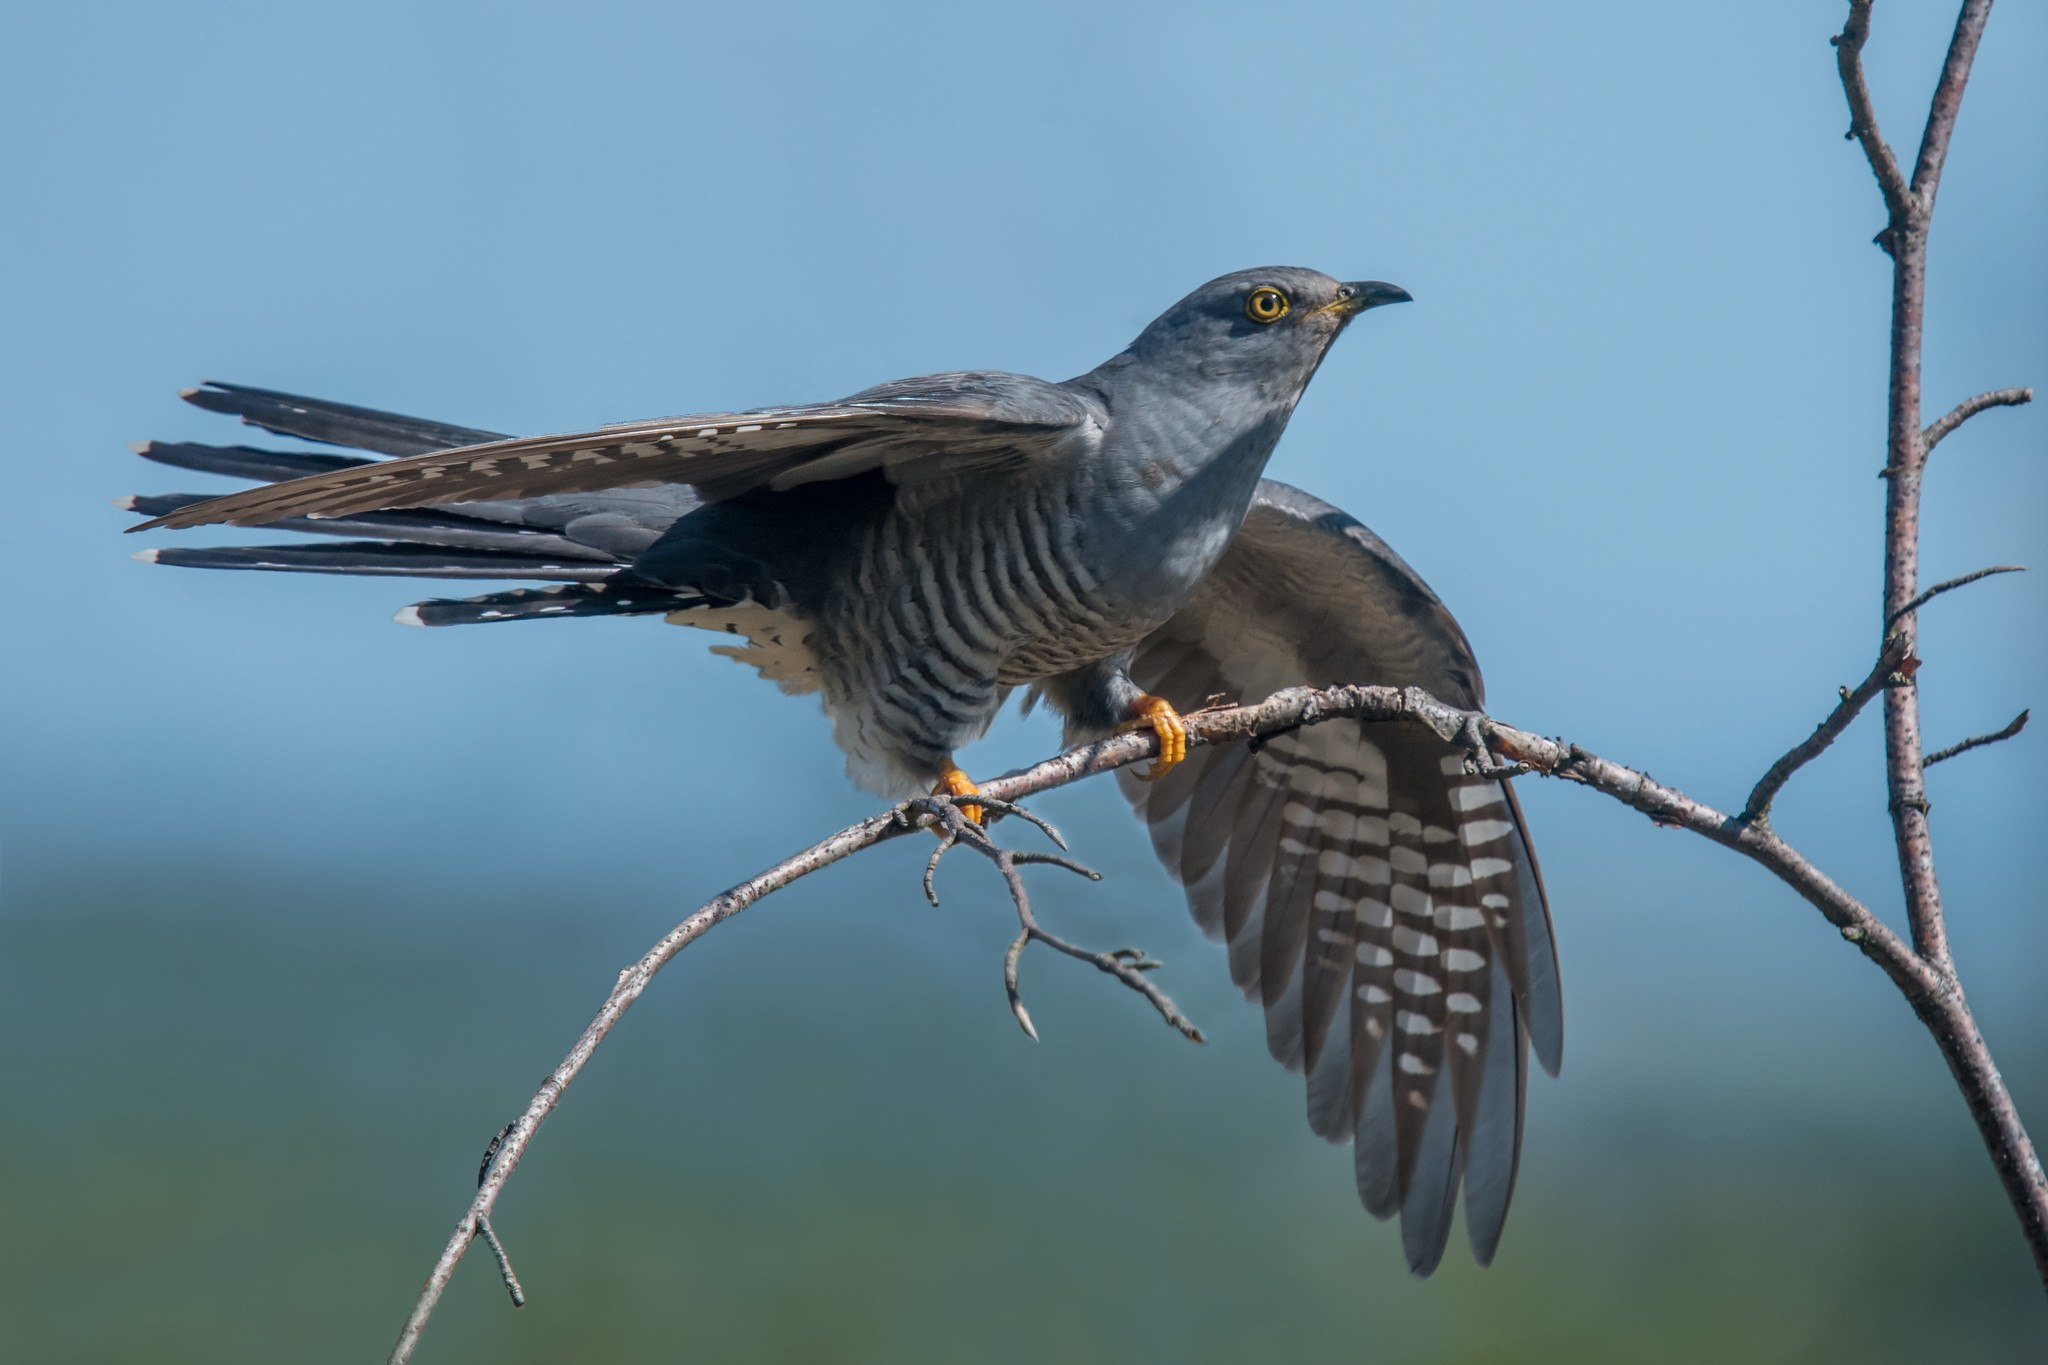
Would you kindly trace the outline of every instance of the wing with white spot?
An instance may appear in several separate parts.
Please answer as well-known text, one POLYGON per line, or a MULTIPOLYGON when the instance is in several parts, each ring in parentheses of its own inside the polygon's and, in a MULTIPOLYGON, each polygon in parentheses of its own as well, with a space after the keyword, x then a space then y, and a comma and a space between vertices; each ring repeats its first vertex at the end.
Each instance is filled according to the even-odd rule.
MULTIPOLYGON (((1548 908, 1519 809, 1507 784, 1467 775, 1461 752, 1418 727, 1337 720, 1276 737, 1255 751, 1245 744, 1201 749, 1157 782, 1122 779, 1167 869, 1186 886, 1196 921, 1228 945, 1233 980, 1266 1010, 1269 1047, 1276 1059, 1306 1074, 1311 1127, 1334 1143, 1353 1139, 1359 1198, 1378 1217, 1399 1213, 1410 1266, 1425 1274, 1440 1260, 1461 1183, 1475 1256, 1490 1261, 1513 1192, 1528 1048, 1554 1073, 1561 1048, 1560 1000, 1548 908)), ((1285 686, 1348 683, 1419 685, 1452 704, 1478 706, 1483 692, 1476 665, 1458 624, 1418 576, 1371 532, 1338 509, 1268 479, 1224 559, 1193 601, 1140 646, 1130 672, 1140 686, 1190 710, 1214 696, 1254 702, 1285 686)))
POLYGON ((1056 458, 1083 456, 1100 439, 1105 415, 1095 399, 1054 384, 1018 375, 978 372, 935 375, 882 385, 834 403, 691 416, 610 426, 576 434, 497 440, 332 470, 181 507, 130 529, 181 528, 221 522, 252 526, 294 517, 333 518, 364 512, 677 484, 690 486, 707 498, 723 498, 760 487, 779 489, 882 470, 898 484, 1026 467, 1056 458))

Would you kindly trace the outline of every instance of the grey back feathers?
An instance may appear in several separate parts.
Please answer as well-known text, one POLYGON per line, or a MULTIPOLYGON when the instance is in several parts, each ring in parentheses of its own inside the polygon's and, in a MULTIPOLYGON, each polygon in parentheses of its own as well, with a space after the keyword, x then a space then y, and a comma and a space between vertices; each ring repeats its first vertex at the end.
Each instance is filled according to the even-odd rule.
MULTIPOLYGON (((319 537, 280 545, 156 550, 147 557, 194 566, 541 583, 405 608, 399 619, 422 625, 648 613, 727 634, 720 650, 793 692, 819 692, 857 780, 893 795, 924 787, 993 717, 1014 686, 1041 688, 1077 722, 1097 726, 1142 689, 1191 710, 1213 696, 1253 701, 1290 684, 1415 683, 1459 704, 1479 702, 1479 671, 1454 620, 1409 567, 1345 514, 1260 474, 1301 392, 1349 317, 1402 291, 1278 268, 1224 276, 1180 302, 1107 363, 1065 384, 979 371, 882 384, 837 402, 625 424, 567 436, 520 439, 258 389, 212 384, 186 397, 266 430, 394 458, 173 443, 141 447, 149 459, 262 484, 223 498, 172 495, 128 500, 157 527, 255 523, 319 537)), ((1492 1257, 1515 1180, 1528 1049, 1554 1071, 1562 1036, 1548 911, 1520 812, 1505 785, 1468 775, 1456 750, 1421 732, 1338 721, 1248 746, 1202 749, 1155 784, 1123 783, 1204 930, 1228 943, 1232 979, 1264 1008, 1273 1056, 1306 1076, 1309 1123, 1331 1141, 1353 1141, 1358 1196, 1376 1216, 1400 1215, 1410 1265, 1425 1274, 1441 1257, 1458 1188, 1477 1257, 1492 1257)))

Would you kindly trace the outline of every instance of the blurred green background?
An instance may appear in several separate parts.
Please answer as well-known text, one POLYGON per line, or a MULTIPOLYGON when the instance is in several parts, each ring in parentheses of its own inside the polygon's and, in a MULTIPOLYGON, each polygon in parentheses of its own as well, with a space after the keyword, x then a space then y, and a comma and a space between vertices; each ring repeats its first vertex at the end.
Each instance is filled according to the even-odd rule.
MULTIPOLYGON (((1169 916, 1135 840, 1090 833, 1113 878, 1092 891, 1045 884, 1043 912, 1105 946, 1132 939, 1166 956, 1165 981, 1216 1037, 1197 1050, 1078 963, 1027 957, 1025 983, 1044 1041, 1027 1043, 1003 1010, 999 972, 1006 913, 984 868, 947 868, 936 912, 913 889, 920 847, 878 851, 746 913, 682 957, 593 1063, 516 1176, 497 1219, 533 1301, 512 1312, 481 1247, 463 1267, 424 1346, 427 1360, 713 1360, 2023 1360, 2036 1357, 2047 1317, 1999 1192, 1935 1058, 1902 1009, 1828 942, 1811 955, 1844 1007, 1791 1024, 1767 1001, 1776 1039, 1641 992, 1582 991, 1565 1079, 1535 1084, 1521 1195, 1496 1266, 1476 1270, 1460 1241, 1429 1282, 1405 1274, 1393 1228, 1369 1222, 1350 1199, 1348 1160, 1304 1131, 1298 1083, 1278 1073, 1210 948, 1169 916)), ((667 924, 661 897, 508 889, 489 907, 343 874, 315 893, 235 864, 183 864, 145 885, 99 882, 10 898, 2 1015, 17 1089, 0 1140, 5 1170, 4 1314, 10 1359, 353 1360, 378 1357, 465 1198, 485 1139, 520 1108, 624 963, 667 924)), ((2036 1037, 2006 1027, 2004 1060, 2023 1098, 2048 1074, 2036 1037)), ((1044 803, 1078 829, 1120 813, 1078 794, 1044 803)), ((1694 966, 1733 975, 1739 953, 1721 948, 1694 966)), ((676 903, 711 888, 689 874, 676 903)))
MULTIPOLYGON (((1353 330, 1306 399, 1272 469, 1367 519, 1431 580, 1472 634, 1503 718, 1586 743, 1726 806, 1867 667, 1876 625, 1886 279, 1875 188, 1851 145, 1829 46, 1839 5, 1715 6, 922 6, 111 5, 20 7, 0 59, 0 392, 12 417, 0 619, 0 1361, 309 1361, 380 1359, 468 1193, 483 1145, 554 1064, 622 966, 702 899, 874 806, 845 785, 821 718, 670 630, 603 620, 443 634, 387 626, 408 585, 159 571, 128 563, 108 497, 205 483, 139 467, 126 441, 241 437, 171 395, 219 377, 515 431, 838 394, 889 376, 979 364, 1060 376, 1090 367, 1202 278, 1275 259, 1402 282, 1419 301, 1353 330)), ((1534 1080, 1518 1201, 1496 1265, 1479 1272, 1459 1242, 1427 1282, 1351 1198, 1348 1158, 1306 1133, 1299 1096, 1106 785, 1045 798, 1105 884, 1038 879, 1045 918, 1086 943, 1144 945, 1213 1043, 1194 1049, 1082 965, 1027 959, 1036 1047, 1008 1019, 998 970, 1009 914, 986 868, 949 865, 939 911, 922 904, 910 842, 831 870, 725 924, 668 970, 568 1095, 499 1207, 532 1303, 515 1314, 482 1256, 458 1274, 422 1361, 2029 1360, 2048 1355, 2048 1309, 1991 1169, 1934 1049, 1884 979, 1760 871, 1581 791, 1523 783, 1557 910, 1568 1012, 1565 1075, 1534 1080)), ((2048 376, 2048 10, 2008 3, 1994 17, 1942 192, 1930 286, 1928 404, 2048 376)), ((1958 960, 2023 1114, 2048 1122, 2048 916, 2033 857, 2048 806, 2033 732, 1931 779, 1958 960)), ((1926 576, 2048 558, 2048 419, 1993 413, 1944 446, 1930 482, 1926 576)), ((1922 675, 1931 743, 1991 728, 2044 695, 2048 583, 1997 578, 1928 614, 1922 675)), ((1856 892, 1897 913, 1875 724, 1867 720, 1781 804, 1780 825, 1856 892)), ((1870 59, 1885 128, 1911 141, 1953 16, 1946 6, 1881 6, 1870 59)), ((993 772, 1051 748, 1046 721, 1006 722, 968 760, 993 772)))

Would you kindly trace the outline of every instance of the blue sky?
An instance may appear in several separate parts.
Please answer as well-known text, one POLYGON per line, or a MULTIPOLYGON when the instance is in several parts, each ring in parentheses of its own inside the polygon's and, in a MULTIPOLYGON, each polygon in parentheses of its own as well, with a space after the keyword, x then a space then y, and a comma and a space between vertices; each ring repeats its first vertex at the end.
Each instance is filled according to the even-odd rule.
MULTIPOLYGON (((1320 373, 1270 469, 1364 518, 1431 580, 1475 641, 1501 718, 1573 739, 1727 806, 1867 668, 1877 640, 1887 261, 1868 241, 1882 219, 1832 72, 1838 5, 1583 6, 577 6, 47 5, 15 14, 0 65, 0 318, 9 432, 0 868, 10 897, 91 877, 212 866, 402 898, 551 888, 594 920, 628 912, 620 941, 870 807, 844 783, 821 716, 648 621, 430 632, 389 625, 406 584, 154 570, 131 562, 110 497, 199 485, 126 456, 138 437, 235 441, 239 430, 175 401, 201 378, 278 387, 512 432, 830 396, 903 374, 981 366, 1063 377, 1097 364, 1188 288, 1228 269, 1282 261, 1402 283, 1418 300, 1354 327, 1320 373)), ((1932 1052, 1881 978, 1761 872, 1581 791, 1524 783, 1558 915, 1568 1013, 1567 1079, 1531 1101, 1563 1129, 1650 1080, 1701 1108, 1860 1091, 1962 1118, 1932 1052)), ((1974 389, 2048 381, 2047 13, 2014 3, 1995 14, 1943 184, 1930 269, 1926 388, 1931 415, 1974 389)), ((2032 855, 2048 812, 2033 733, 1934 774, 1935 829, 1961 967, 2031 1114, 2048 1114, 2038 977, 2048 926, 2032 855)), ((2000 561, 2048 565, 2048 410, 1986 415, 1942 448, 1929 480, 1924 566, 1929 580, 2000 561)), ((1924 709, 1936 745, 2048 700, 2048 575, 1978 585, 1924 616, 1924 709)), ((1783 800, 1780 828, 1887 912, 1896 902, 1875 721, 1865 721, 1783 800)), ((1178 981, 1220 977, 1106 789, 1054 799, 1127 900, 1179 936, 1178 981)), ((1868 57, 1884 127, 1910 149, 1946 38, 1945 6, 1885 6, 1868 57)), ((884 932, 941 975, 983 949, 921 919, 884 932)), ((969 765, 994 770, 1050 750, 1044 719, 1005 722, 969 765)), ((974 996, 956 1026, 1007 1028, 999 1002, 974 996)))

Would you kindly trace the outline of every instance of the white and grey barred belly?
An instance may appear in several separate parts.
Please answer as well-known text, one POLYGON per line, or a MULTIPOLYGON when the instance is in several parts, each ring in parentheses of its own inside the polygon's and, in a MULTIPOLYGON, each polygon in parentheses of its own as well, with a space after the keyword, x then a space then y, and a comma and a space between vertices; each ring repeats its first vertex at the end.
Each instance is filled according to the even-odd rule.
POLYGON ((858 538, 819 610, 810 640, 828 713, 854 781, 886 795, 903 795, 928 788, 959 748, 984 734, 1011 688, 1064 673, 1131 647, 1170 615, 1178 601, 1133 601, 1105 568, 1115 559, 1078 530, 1089 523, 1071 502, 1087 495, 1066 480, 995 484, 983 494, 951 498, 911 515, 896 513, 878 519, 858 538))

